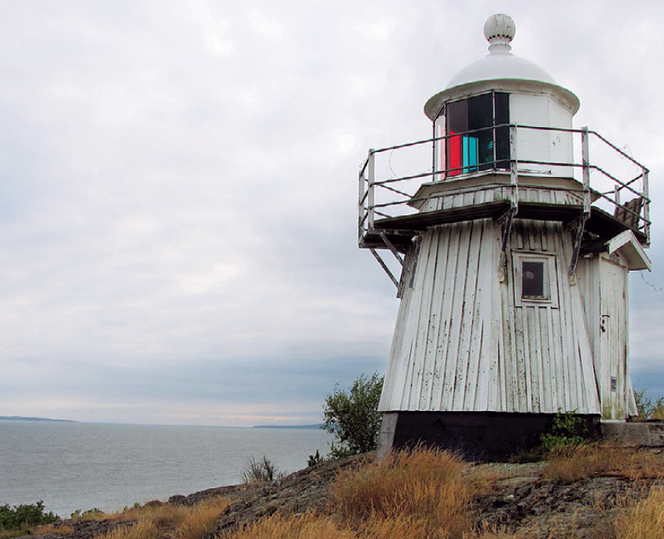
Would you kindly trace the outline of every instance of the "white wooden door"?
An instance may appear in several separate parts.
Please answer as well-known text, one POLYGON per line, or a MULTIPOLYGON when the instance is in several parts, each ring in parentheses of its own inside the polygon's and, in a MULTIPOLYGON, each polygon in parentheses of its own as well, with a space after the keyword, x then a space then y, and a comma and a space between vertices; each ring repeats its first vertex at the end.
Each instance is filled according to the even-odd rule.
POLYGON ((628 414, 626 395, 628 376, 627 370, 628 344, 627 327, 627 268, 610 260, 606 257, 602 257, 600 264, 600 310, 599 317, 600 335, 601 371, 597 373, 600 392, 603 419, 625 419, 628 414))

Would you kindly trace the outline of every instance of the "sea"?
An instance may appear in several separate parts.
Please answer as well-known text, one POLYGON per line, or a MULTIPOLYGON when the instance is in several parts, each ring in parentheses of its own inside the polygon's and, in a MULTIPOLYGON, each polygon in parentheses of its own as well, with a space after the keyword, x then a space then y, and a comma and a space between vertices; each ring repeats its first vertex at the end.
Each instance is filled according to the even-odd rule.
POLYGON ((114 424, 44 421, 0 421, 0 505, 30 504, 43 500, 45 509, 67 519, 76 510, 84 511, 95 508, 110 513, 153 500, 166 501, 171 495, 186 495, 209 488, 239 484, 251 458, 258 460, 265 456, 282 472, 287 474, 306 468, 309 455, 328 453, 331 436, 320 428, 243 428, 114 424))

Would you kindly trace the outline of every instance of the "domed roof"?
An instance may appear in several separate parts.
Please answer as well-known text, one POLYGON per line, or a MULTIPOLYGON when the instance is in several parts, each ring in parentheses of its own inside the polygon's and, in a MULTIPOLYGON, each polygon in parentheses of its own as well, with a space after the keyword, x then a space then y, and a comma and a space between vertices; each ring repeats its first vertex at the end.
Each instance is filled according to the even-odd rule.
POLYGON ((555 79, 543 69, 531 61, 512 55, 510 43, 516 34, 516 27, 514 21, 506 14, 497 14, 490 17, 484 25, 484 34, 489 43, 489 55, 467 66, 460 71, 451 79, 446 88, 450 88, 472 82, 499 79, 509 79, 530 80, 556 84, 555 79))
POLYGON ((557 84, 555 80, 547 71, 530 61, 512 54, 510 43, 516 34, 516 26, 512 18, 504 14, 498 14, 490 16, 484 26, 484 34, 489 43, 489 55, 463 68, 452 78, 444 90, 430 98, 425 106, 425 112, 430 119, 434 120, 440 112, 445 102, 471 95, 492 90, 519 92, 547 93, 552 95, 574 114, 579 109, 579 100, 573 93, 557 84))

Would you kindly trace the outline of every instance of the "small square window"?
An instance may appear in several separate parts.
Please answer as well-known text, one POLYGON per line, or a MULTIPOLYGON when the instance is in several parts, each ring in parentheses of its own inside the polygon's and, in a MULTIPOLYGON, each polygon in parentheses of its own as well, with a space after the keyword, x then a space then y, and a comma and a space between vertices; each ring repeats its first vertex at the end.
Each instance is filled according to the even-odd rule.
POLYGON ((544 274, 545 270, 545 262, 541 261, 529 261, 522 258, 522 282, 521 297, 523 298, 546 299, 544 274))
POLYGON ((513 268, 515 305, 519 307, 526 305, 545 305, 554 307, 558 306, 556 272, 556 260, 554 255, 545 253, 521 252, 513 252, 513 268))

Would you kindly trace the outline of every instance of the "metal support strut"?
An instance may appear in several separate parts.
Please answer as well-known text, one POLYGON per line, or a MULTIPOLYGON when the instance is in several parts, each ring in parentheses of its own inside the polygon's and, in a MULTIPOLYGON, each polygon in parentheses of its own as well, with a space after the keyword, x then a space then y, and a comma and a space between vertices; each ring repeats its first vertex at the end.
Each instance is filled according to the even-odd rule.
MULTIPOLYGON (((393 283, 397 289, 397 298, 401 298, 402 293, 404 286, 412 287, 413 283, 414 269, 416 261, 411 258, 411 266, 407 264, 405 259, 397 250, 384 231, 379 232, 382 239, 402 268, 401 277, 398 281, 394 275, 375 248, 369 249, 393 283)), ((418 236, 415 248, 419 250, 420 241, 418 236)))
POLYGON ((586 224, 591 212, 590 187, 590 172, 588 127, 583 127, 581 132, 582 138, 582 156, 583 178, 584 201, 583 206, 583 212, 576 220, 576 232, 572 257, 568 273, 569 278, 572 285, 576 284, 576 275, 575 271, 577 265, 586 224))
POLYGON ((500 282, 505 282, 507 273, 507 251, 512 229, 513 218, 518 213, 519 197, 517 150, 516 139, 517 135, 516 130, 516 126, 510 126, 510 153, 511 157, 510 162, 510 208, 497 220, 501 224, 502 232, 502 241, 500 258, 498 272, 500 282))
POLYGON ((571 284, 576 284, 576 277, 575 272, 579 256, 585 228, 585 224, 589 216, 585 212, 576 219, 576 232, 572 258, 569 269, 568 274, 571 284))
POLYGON ((399 283, 383 260, 374 248, 370 248, 370 251, 391 280, 397 289, 399 288, 399 283))
POLYGON ((497 219, 497 221, 501 226, 502 236, 501 249, 498 272, 499 276, 499 282, 503 282, 506 280, 507 268, 507 249, 509 245, 513 221, 514 217, 518 211, 516 207, 512 207, 497 219))

